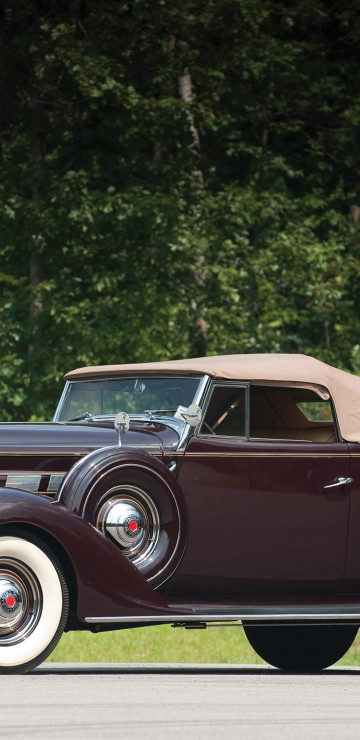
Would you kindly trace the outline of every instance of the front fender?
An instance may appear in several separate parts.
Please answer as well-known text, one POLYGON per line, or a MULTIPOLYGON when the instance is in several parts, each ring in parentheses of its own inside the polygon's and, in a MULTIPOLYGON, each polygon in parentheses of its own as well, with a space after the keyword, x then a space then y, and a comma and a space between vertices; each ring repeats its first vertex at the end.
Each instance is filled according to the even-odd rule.
POLYGON ((115 446, 97 449, 79 460, 69 471, 63 480, 59 489, 57 498, 68 508, 78 513, 83 513, 85 509, 90 490, 93 486, 94 480, 99 478, 115 468, 129 471, 135 467, 146 469, 156 476, 161 477, 174 492, 178 498, 182 497, 180 489, 173 475, 161 461, 147 452, 133 448, 115 446))
POLYGON ((2 525, 29 525, 47 533, 61 545, 71 562, 76 576, 78 596, 77 615, 80 622, 91 616, 112 616, 165 615, 168 610, 166 603, 158 592, 154 590, 139 571, 119 550, 115 545, 87 521, 74 511, 70 511, 63 503, 51 501, 37 494, 15 489, 0 488, 0 536, 2 525))

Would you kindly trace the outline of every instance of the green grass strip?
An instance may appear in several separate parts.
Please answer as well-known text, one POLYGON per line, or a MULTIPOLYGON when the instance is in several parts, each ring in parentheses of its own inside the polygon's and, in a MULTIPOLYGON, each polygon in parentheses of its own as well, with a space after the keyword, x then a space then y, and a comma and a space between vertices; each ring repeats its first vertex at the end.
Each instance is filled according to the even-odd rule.
MULTIPOLYGON (((69 632, 62 637, 57 647, 48 660, 52 662, 64 662, 165 663, 263 663, 250 646, 241 627, 219 627, 202 630, 187 630, 164 625, 95 634, 87 632, 69 632)), ((360 632, 353 645, 344 657, 339 661, 339 665, 360 665, 360 632)))

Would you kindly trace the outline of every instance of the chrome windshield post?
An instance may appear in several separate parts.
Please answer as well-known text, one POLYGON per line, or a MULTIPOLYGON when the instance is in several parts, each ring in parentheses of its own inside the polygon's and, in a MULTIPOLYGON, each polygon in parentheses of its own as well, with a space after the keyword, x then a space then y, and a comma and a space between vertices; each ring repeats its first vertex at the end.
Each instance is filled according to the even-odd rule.
POLYGON ((64 402, 68 392, 70 386, 70 382, 66 381, 58 404, 54 415, 52 421, 55 422, 59 421, 60 411, 62 410, 64 402))
MULTIPOLYGON (((210 375, 204 375, 200 381, 192 403, 202 407, 202 403, 206 393, 210 380, 210 375)), ((180 435, 179 443, 176 451, 180 452, 184 450, 189 439, 192 434, 195 430, 193 427, 185 423, 180 435)))

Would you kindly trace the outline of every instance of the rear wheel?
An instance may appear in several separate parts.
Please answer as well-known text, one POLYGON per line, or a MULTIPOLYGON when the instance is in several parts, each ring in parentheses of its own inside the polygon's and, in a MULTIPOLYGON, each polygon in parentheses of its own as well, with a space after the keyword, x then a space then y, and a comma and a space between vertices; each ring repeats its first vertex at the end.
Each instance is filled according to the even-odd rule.
POLYGON ((335 626, 331 625, 313 626, 250 626, 244 625, 244 631, 251 645, 261 658, 275 667, 289 671, 319 671, 335 663, 347 652, 355 638, 358 630, 358 626, 346 625, 335 626))
POLYGON ((68 613, 68 591, 64 575, 60 565, 50 548, 39 539, 22 530, 2 529, 0 531, 0 674, 13 673, 24 673, 31 670, 48 657, 56 645, 64 629, 68 613))

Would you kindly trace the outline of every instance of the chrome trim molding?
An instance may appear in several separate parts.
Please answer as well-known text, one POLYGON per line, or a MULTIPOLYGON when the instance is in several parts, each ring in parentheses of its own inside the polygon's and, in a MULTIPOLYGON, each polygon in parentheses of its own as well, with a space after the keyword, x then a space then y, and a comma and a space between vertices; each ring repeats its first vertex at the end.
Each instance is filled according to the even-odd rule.
MULTIPOLYGON (((258 458, 273 458, 277 457, 281 458, 285 458, 289 457, 294 458, 341 458, 350 459, 350 454, 344 453, 339 453, 331 454, 326 450, 323 452, 315 452, 311 453, 310 451, 305 453, 289 452, 283 452, 279 453, 275 452, 213 452, 186 452, 186 457, 203 458, 211 458, 218 457, 223 458, 227 457, 240 458, 249 458, 253 457, 258 458)), ((239 441, 243 441, 245 446, 250 443, 242 437, 239 441)), ((209 437, 212 439, 217 439, 214 437, 209 437)), ((204 437, 201 434, 201 439, 204 437)), ((221 437, 217 437, 218 440, 221 437)))
POLYGON ((295 610, 284 611, 271 608, 266 608, 255 610, 252 608, 245 608, 240 611, 209 613, 199 611, 195 614, 174 613, 158 615, 144 615, 109 617, 85 617, 85 623, 108 623, 167 622, 225 622, 262 621, 309 621, 313 620, 320 621, 350 621, 360 622, 360 605, 356 607, 344 607, 340 610, 336 611, 334 608, 326 610, 316 610, 312 611, 299 609, 295 610))

